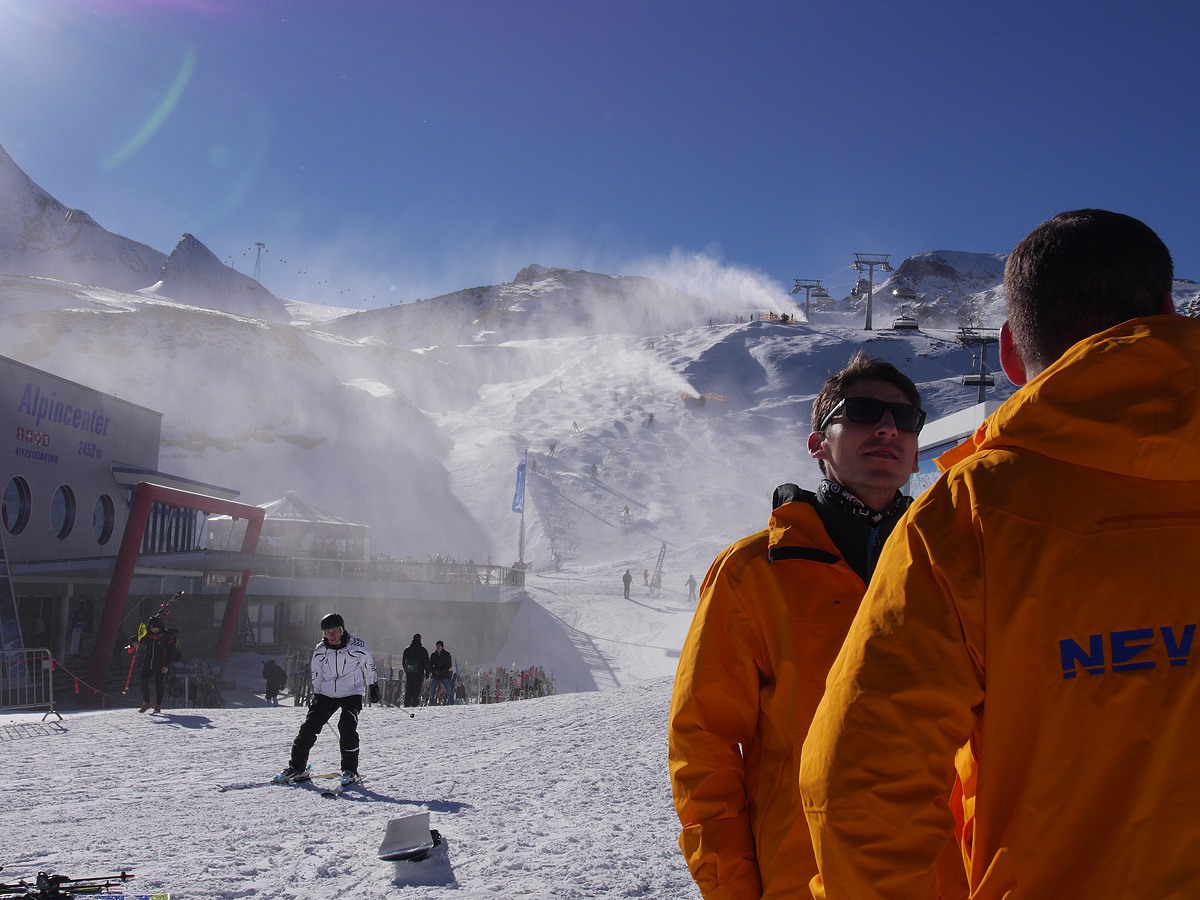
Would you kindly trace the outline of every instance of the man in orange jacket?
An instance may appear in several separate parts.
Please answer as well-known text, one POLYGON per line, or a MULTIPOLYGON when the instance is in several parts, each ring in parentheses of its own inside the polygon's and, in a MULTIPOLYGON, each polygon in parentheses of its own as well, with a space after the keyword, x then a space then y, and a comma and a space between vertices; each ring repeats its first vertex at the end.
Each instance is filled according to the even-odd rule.
POLYGON ((881 545, 911 501, 899 491, 916 467, 918 434, 925 418, 915 384, 890 364, 861 354, 826 382, 814 403, 808 448, 825 477, 815 495, 790 483, 777 489, 768 528, 731 545, 717 557, 702 583, 697 610, 678 665, 669 724, 669 764, 675 803, 682 825, 680 846, 702 894, 710 900, 750 900, 797 897, 817 869, 798 798, 798 753, 831 665, 873 571, 881 545))
POLYGON ((972 898, 1155 898, 1200 896, 1197 832, 1200 796, 1194 755, 1200 740, 1200 662, 1192 654, 1200 609, 1200 321, 1173 315, 1171 255, 1155 233, 1135 218, 1100 210, 1080 210, 1056 216, 1029 234, 1010 255, 1004 271, 1008 318, 1000 335, 1001 366, 1020 389, 990 416, 966 447, 948 453, 948 470, 913 506, 890 540, 830 677, 803 749, 800 788, 821 872, 811 886, 816 898, 934 897, 934 858, 954 826, 951 795, 956 769, 963 787, 963 852, 972 898))

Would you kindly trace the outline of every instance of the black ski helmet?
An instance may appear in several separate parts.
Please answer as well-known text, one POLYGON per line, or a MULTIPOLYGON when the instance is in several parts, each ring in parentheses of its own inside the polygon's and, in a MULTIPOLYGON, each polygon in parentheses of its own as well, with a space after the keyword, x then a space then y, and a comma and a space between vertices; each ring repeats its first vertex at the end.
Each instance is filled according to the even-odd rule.
POLYGON ((332 613, 324 616, 321 621, 320 626, 322 631, 338 627, 344 628, 344 621, 341 615, 336 613, 332 613))

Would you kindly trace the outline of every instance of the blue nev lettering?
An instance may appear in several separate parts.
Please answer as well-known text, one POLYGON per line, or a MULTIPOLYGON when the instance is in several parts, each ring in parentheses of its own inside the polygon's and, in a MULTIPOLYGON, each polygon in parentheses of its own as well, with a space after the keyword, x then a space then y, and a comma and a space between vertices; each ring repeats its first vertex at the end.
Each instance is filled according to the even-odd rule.
POLYGON ((1157 629, 1148 627, 1110 632, 1107 637, 1103 634, 1090 634, 1086 648, 1071 638, 1059 640, 1063 679, 1075 678, 1079 667, 1091 675, 1101 675, 1109 671, 1114 673, 1156 668, 1158 664, 1153 658, 1147 658, 1146 652, 1159 645, 1158 638, 1165 651, 1171 667, 1187 666, 1197 625, 1193 623, 1178 629, 1171 626, 1163 626, 1157 629))

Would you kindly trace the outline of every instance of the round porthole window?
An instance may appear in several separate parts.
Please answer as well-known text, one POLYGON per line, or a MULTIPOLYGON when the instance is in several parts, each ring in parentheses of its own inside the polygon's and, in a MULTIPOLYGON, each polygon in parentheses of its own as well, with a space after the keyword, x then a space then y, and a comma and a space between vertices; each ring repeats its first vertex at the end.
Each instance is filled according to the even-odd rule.
POLYGON ((108 495, 101 495, 97 500, 93 509, 93 516, 92 527, 94 538, 99 545, 106 545, 111 538, 114 530, 115 518, 114 503, 108 495))
POLYGON ((56 537, 63 539, 69 536, 74 527, 76 515, 76 501, 72 489, 66 485, 62 485, 56 491, 51 502, 51 528, 56 537))
POLYGON ((15 535, 22 533, 29 522, 31 505, 31 497, 29 485, 21 476, 14 476, 6 485, 0 503, 0 520, 8 533, 15 535))

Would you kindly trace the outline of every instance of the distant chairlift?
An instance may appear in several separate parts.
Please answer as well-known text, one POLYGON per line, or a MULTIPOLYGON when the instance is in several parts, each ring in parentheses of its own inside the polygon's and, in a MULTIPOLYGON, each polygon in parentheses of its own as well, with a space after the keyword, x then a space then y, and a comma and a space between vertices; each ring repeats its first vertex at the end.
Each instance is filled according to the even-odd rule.
POLYGON ((987 366, 986 357, 986 344, 982 344, 982 354, 974 359, 978 370, 962 376, 961 382, 963 386, 978 387, 978 402, 984 402, 986 389, 995 385, 995 378, 987 366))
MULTIPOLYGON (((900 315, 893 321, 892 328, 896 330, 919 330, 919 323, 916 318, 910 315, 906 306, 902 305, 900 309, 900 315)), ((891 295, 903 303, 910 303, 918 300, 920 295, 914 290, 906 286, 894 288, 891 295)))

